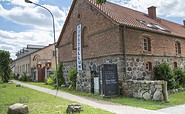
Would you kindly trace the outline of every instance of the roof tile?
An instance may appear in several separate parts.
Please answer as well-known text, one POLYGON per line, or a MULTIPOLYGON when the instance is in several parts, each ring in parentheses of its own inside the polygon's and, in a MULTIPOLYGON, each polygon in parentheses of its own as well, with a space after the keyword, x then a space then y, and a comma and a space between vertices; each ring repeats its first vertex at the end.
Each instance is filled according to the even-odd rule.
POLYGON ((163 33, 174 35, 182 37, 185 37, 185 30, 184 26, 173 22, 171 22, 167 20, 160 18, 156 17, 158 18, 155 20, 148 17, 148 14, 146 14, 142 12, 137 11, 132 9, 121 6, 113 3, 107 2, 100 5, 98 4, 96 4, 95 0, 88 0, 89 2, 90 3, 96 7, 104 13, 115 21, 119 23, 120 24, 131 26, 135 27, 149 30, 156 31, 163 33), (148 23, 152 23, 157 25, 166 30, 167 31, 165 31, 161 29, 156 29, 149 27, 148 27, 137 20, 142 20, 148 23))

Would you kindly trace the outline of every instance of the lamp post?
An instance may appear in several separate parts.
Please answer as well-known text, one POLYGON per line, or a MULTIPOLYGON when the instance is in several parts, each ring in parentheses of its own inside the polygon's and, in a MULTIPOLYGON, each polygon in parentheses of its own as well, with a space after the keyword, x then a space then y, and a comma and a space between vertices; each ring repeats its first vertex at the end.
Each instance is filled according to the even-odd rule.
POLYGON ((55 65, 56 69, 56 77, 57 91, 58 89, 58 79, 57 66, 57 62, 56 49, 56 43, 55 32, 55 28, 54 17, 51 11, 45 7, 43 6, 28 0, 25 0, 26 3, 34 4, 35 5, 41 7, 45 9, 51 14, 53 25, 53 30, 54 44, 54 48, 55 54, 54 52, 55 56, 54 54, 55 58, 55 62, 56 66, 55 65))

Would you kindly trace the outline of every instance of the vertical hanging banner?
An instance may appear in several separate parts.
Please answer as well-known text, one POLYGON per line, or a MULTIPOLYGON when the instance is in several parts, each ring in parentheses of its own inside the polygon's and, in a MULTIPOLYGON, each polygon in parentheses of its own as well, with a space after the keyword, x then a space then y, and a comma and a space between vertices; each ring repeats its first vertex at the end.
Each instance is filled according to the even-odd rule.
POLYGON ((82 71, 82 58, 81 45, 81 24, 78 24, 77 27, 77 71, 80 72, 82 71))

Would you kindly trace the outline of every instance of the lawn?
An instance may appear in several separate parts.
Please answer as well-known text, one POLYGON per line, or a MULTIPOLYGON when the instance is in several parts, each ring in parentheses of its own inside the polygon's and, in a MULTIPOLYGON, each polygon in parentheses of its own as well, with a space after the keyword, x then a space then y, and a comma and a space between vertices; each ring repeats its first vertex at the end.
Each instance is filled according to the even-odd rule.
MULTIPOLYGON (((111 102, 120 104, 125 105, 137 107, 153 110, 155 110, 168 107, 182 104, 185 104, 185 92, 182 92, 174 94, 169 95, 169 103, 154 101, 149 101, 140 99, 124 97, 105 98, 103 98, 99 95, 96 95, 88 93, 81 92, 77 92, 74 90, 70 90, 70 92, 68 88, 60 88, 60 91, 63 91, 76 95, 90 98, 91 99, 97 99, 111 102)), ((27 83, 35 85, 48 88, 52 89, 54 88, 50 85, 47 85, 44 83, 29 82, 27 83)))
MULTIPOLYGON (((15 84, 0 84, 0 114, 6 114, 7 112, 8 107, 13 104, 16 103, 20 102, 19 99, 20 97, 28 99, 28 102, 23 102, 28 106, 30 113, 28 114, 66 114, 66 109, 68 104, 70 104, 74 103, 74 102, 64 99, 50 95, 34 90, 24 87, 16 87, 15 84)), ((82 105, 84 110, 79 114, 111 114, 110 112, 104 111, 100 109, 93 108, 86 105, 82 105)))

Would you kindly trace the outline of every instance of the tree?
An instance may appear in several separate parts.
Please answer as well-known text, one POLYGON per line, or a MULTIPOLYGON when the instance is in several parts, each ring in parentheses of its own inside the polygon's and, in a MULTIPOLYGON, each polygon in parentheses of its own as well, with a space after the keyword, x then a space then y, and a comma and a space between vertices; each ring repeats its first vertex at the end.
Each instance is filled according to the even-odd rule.
POLYGON ((3 82, 8 82, 8 81, 10 78, 11 71, 10 64, 11 60, 10 57, 10 53, 8 51, 0 50, 0 77, 1 77, 3 82))
POLYGON ((98 4, 101 4, 106 2, 106 0, 96 0, 97 5, 98 4))

